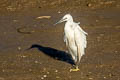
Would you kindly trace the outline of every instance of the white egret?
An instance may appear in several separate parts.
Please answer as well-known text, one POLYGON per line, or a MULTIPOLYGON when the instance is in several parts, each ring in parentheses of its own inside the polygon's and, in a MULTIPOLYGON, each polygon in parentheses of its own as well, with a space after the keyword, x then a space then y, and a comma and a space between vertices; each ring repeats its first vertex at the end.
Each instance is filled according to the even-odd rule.
POLYGON ((65 42, 68 49, 68 51, 72 57, 73 61, 74 59, 75 65, 75 69, 70 69, 70 71, 78 71, 79 70, 78 66, 80 62, 81 58, 85 53, 85 50, 87 43, 86 37, 87 33, 79 26, 80 22, 79 23, 75 23, 73 20, 72 16, 70 14, 66 14, 61 20, 56 23, 57 24, 63 22, 67 22, 65 23, 64 32, 64 42, 65 42))

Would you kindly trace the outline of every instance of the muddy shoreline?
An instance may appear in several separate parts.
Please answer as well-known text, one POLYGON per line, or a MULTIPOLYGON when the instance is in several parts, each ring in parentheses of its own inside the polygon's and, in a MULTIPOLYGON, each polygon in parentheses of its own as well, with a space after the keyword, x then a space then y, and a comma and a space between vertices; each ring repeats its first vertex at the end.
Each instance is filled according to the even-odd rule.
POLYGON ((60 0, 59 1, 51 0, 38 1, 30 0, 15 0, 17 1, 12 0, 10 1, 4 0, 0 2, 0 39, 0 80, 119 80, 120 78, 120 52, 120 22, 119 24, 120 18, 120 1, 118 0, 114 1, 114 0, 105 1, 107 0, 99 0, 95 1, 91 0, 74 0, 76 1, 60 0), (73 16, 75 22, 81 22, 80 26, 88 33, 87 39, 88 43, 88 46, 86 50, 86 54, 83 57, 79 66, 80 71, 76 72, 72 72, 68 71, 72 68, 70 57, 66 53, 67 50, 63 41, 63 35, 64 23, 54 26, 53 24, 57 22, 64 14, 69 13, 73 16), (48 18, 39 18, 42 16, 51 16, 48 18))

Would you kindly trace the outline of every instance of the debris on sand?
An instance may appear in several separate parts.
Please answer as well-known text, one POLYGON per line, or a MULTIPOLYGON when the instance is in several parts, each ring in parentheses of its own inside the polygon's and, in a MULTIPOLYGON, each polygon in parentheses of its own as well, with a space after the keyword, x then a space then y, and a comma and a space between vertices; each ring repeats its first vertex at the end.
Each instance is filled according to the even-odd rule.
POLYGON ((20 27, 22 28, 18 28, 17 31, 19 33, 28 34, 30 34, 36 31, 32 30, 28 29, 30 28, 24 27, 20 27))
POLYGON ((45 18, 46 19, 50 19, 52 17, 50 16, 40 16, 35 19, 41 19, 45 18))

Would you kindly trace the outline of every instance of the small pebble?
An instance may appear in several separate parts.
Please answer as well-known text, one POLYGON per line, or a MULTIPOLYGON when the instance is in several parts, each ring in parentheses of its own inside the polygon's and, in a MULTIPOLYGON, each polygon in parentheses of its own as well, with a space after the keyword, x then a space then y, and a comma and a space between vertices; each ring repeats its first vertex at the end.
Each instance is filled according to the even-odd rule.
POLYGON ((90 74, 93 72, 88 72, 90 74))
POLYGON ((35 61, 35 63, 38 63, 38 61, 35 61))
POLYGON ((106 77, 103 78, 106 79, 106 77))
POLYGON ((3 72, 5 72, 4 68, 2 71, 3 72))
POLYGON ((90 3, 88 3, 87 6, 90 7, 93 5, 90 3))
POLYGON ((27 56, 22 55, 24 56, 20 56, 24 58, 27 56))
POLYGON ((56 74, 58 71, 59 70, 55 70, 56 74))
POLYGON ((29 71, 32 71, 32 69, 29 69, 29 71))
POLYGON ((43 68, 43 71, 46 71, 46 68, 43 68))
POLYGON ((91 80, 94 78, 88 78, 91 80))
POLYGON ((99 20, 96 20, 96 22, 99 22, 99 20))
POLYGON ((47 72, 48 75, 50 72, 47 72))
POLYGON ((115 53, 118 53, 118 51, 115 51, 115 53))
POLYGON ((42 80, 45 78, 43 77, 41 77, 42 80))
POLYGON ((21 47, 19 45, 18 50, 21 50, 21 47))
POLYGON ((58 11, 59 14, 62 12, 58 11))
POLYGON ((46 76, 48 75, 43 75, 44 78, 48 77, 46 76))
POLYGON ((57 79, 61 77, 57 76, 56 76, 57 79))
POLYGON ((19 20, 13 20, 13 22, 17 22, 19 20))
POLYGON ((100 34, 100 36, 104 36, 104 34, 100 34))

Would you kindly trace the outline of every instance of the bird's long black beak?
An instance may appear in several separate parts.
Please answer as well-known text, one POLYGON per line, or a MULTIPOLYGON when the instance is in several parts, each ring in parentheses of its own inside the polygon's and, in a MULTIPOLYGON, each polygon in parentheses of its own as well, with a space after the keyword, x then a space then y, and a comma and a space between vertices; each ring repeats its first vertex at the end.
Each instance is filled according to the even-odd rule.
POLYGON ((61 21, 59 21, 54 24, 55 25, 59 23, 61 23, 61 21))
POLYGON ((66 19, 62 19, 60 20, 53 25, 55 25, 59 23, 65 22, 63 21, 66 19))

